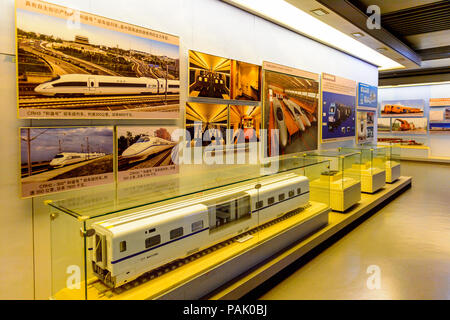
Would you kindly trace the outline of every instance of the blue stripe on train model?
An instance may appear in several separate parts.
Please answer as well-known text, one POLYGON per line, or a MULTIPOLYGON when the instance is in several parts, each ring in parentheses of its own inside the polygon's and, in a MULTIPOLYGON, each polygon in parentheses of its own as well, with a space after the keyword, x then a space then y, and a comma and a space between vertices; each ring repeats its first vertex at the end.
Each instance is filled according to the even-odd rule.
POLYGON ((136 256, 150 251, 169 244, 182 239, 196 234, 207 230, 210 228, 208 227, 206 228, 205 228, 196 232, 174 239, 170 241, 142 251, 128 256, 117 260, 115 261, 111 261, 111 264, 114 264, 125 260, 136 256))

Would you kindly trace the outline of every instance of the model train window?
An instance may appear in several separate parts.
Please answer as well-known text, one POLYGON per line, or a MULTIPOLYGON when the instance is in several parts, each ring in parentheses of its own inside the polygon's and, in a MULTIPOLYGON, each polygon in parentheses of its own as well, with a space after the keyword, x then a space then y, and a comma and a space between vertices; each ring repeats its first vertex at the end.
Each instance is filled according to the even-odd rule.
POLYGON ((272 205, 275 201, 275 198, 274 197, 270 197, 269 199, 268 197, 268 205, 272 205))
POLYGON ((170 238, 171 240, 179 237, 183 236, 183 227, 179 227, 179 228, 174 229, 170 231, 170 238))
POLYGON ((246 194, 242 193, 242 196, 236 195, 224 197, 221 200, 219 204, 215 202, 208 204, 209 224, 210 231, 218 229, 224 227, 231 223, 244 219, 250 218, 251 216, 250 196, 246 194))
POLYGON ((55 83, 51 85, 54 87, 87 87, 87 82, 83 82, 74 81, 70 82, 65 82, 55 83))
POLYGON ((149 248, 153 246, 157 245, 161 243, 161 237, 160 235, 156 235, 149 238, 145 239, 145 248, 149 248))
POLYGON ((294 190, 290 190, 288 193, 289 198, 290 197, 294 197, 295 193, 294 190))
POLYGON ((259 209, 263 207, 263 201, 261 200, 257 202, 256 203, 256 209, 259 209))
POLYGON ((297 194, 301 194, 301 188, 297 188, 297 194))
POLYGON ((279 201, 283 201, 285 198, 285 194, 283 193, 281 194, 279 194, 278 199, 279 201))
POLYGON ((120 252, 122 252, 126 251, 127 247, 126 241, 121 241, 120 244, 120 252))
POLYGON ((181 86, 177 85, 168 85, 168 88, 178 88, 181 86))
POLYGON ((194 232, 198 231, 199 230, 203 229, 203 220, 201 220, 196 222, 195 222, 191 224, 191 231, 194 232))
POLYGON ((140 87, 145 88, 147 85, 144 83, 115 83, 103 82, 99 82, 99 87, 140 87))

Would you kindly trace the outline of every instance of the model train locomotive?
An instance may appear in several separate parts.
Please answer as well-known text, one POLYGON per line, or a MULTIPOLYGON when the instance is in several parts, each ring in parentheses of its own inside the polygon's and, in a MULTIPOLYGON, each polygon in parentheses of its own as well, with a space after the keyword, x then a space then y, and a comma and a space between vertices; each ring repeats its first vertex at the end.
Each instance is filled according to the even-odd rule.
POLYGON ((169 80, 161 79, 157 79, 142 77, 128 77, 82 74, 68 74, 56 77, 37 86, 34 90, 38 94, 49 96, 62 95, 124 95, 147 94, 165 94, 167 90, 168 94, 180 93, 180 85, 179 80, 169 80))
POLYGON ((118 287, 133 280, 150 271, 174 260, 185 257, 244 232, 261 224, 272 220, 307 204, 309 200, 309 181, 306 177, 291 173, 265 179, 256 190, 253 183, 189 200, 174 203, 131 214, 95 223, 91 226, 95 232, 92 245, 92 265, 94 274, 109 287, 118 287))

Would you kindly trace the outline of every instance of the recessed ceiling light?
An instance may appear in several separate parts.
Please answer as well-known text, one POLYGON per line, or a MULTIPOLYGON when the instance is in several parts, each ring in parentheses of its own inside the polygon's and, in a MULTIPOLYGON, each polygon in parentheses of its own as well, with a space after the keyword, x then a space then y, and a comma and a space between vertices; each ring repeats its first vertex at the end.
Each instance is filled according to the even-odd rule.
POLYGON ((352 33, 353 36, 357 38, 364 37, 364 34, 363 34, 359 32, 354 32, 356 33, 352 33))
POLYGON ((327 14, 328 14, 328 12, 320 8, 316 9, 310 11, 318 16, 323 16, 327 14))
POLYGON ((377 51, 381 52, 385 52, 389 50, 387 48, 381 47, 382 48, 378 48, 377 51))

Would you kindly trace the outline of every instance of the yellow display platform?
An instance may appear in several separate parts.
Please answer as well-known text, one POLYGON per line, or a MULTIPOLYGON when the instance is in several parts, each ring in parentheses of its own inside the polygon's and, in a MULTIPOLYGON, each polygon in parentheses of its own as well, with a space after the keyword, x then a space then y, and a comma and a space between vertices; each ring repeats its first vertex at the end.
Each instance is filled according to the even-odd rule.
POLYGON ((350 177, 353 175, 356 177, 360 176, 361 182, 361 192, 369 193, 373 193, 377 191, 382 188, 385 184, 386 180, 386 171, 381 169, 377 167, 371 167, 370 164, 353 164, 351 169, 348 169, 347 172, 350 177))
POLYGON ((224 286, 206 297, 213 300, 223 299, 234 300, 240 298, 277 273, 304 255, 359 218, 366 214, 378 205, 394 196, 406 188, 410 187, 412 182, 412 178, 402 176, 394 183, 386 186, 381 190, 374 194, 362 194, 362 199, 354 208, 347 213, 343 214, 335 212, 329 213, 329 225, 318 231, 302 241, 296 244, 277 256, 268 259, 268 262, 242 275, 226 286, 224 286))
POLYGON ((392 183, 397 180, 400 176, 400 165, 398 162, 392 161, 386 161, 386 183, 392 183))
MULTIPOLYGON (((327 205, 311 201, 309 206, 295 215, 287 215, 287 217, 269 225, 251 234, 249 239, 244 241, 238 240, 211 251, 175 269, 153 279, 148 279, 142 282, 137 281, 121 287, 117 290, 112 290, 108 288, 95 278, 89 280, 87 288, 87 300, 132 300, 155 299, 196 299, 205 295, 231 279, 283 249, 298 240, 327 225, 329 209, 327 205)), ((52 298, 59 300, 85 299, 84 284, 77 290, 66 288, 56 293, 52 298)))
POLYGON ((315 201, 322 202, 327 202, 327 197, 329 197, 330 205, 332 210, 337 211, 344 212, 359 201, 361 198, 361 183, 353 178, 345 177, 347 178, 342 178, 342 172, 333 176, 327 176, 321 175, 320 179, 315 180, 310 182, 310 198, 315 201), (329 194, 328 189, 330 189, 329 194))

